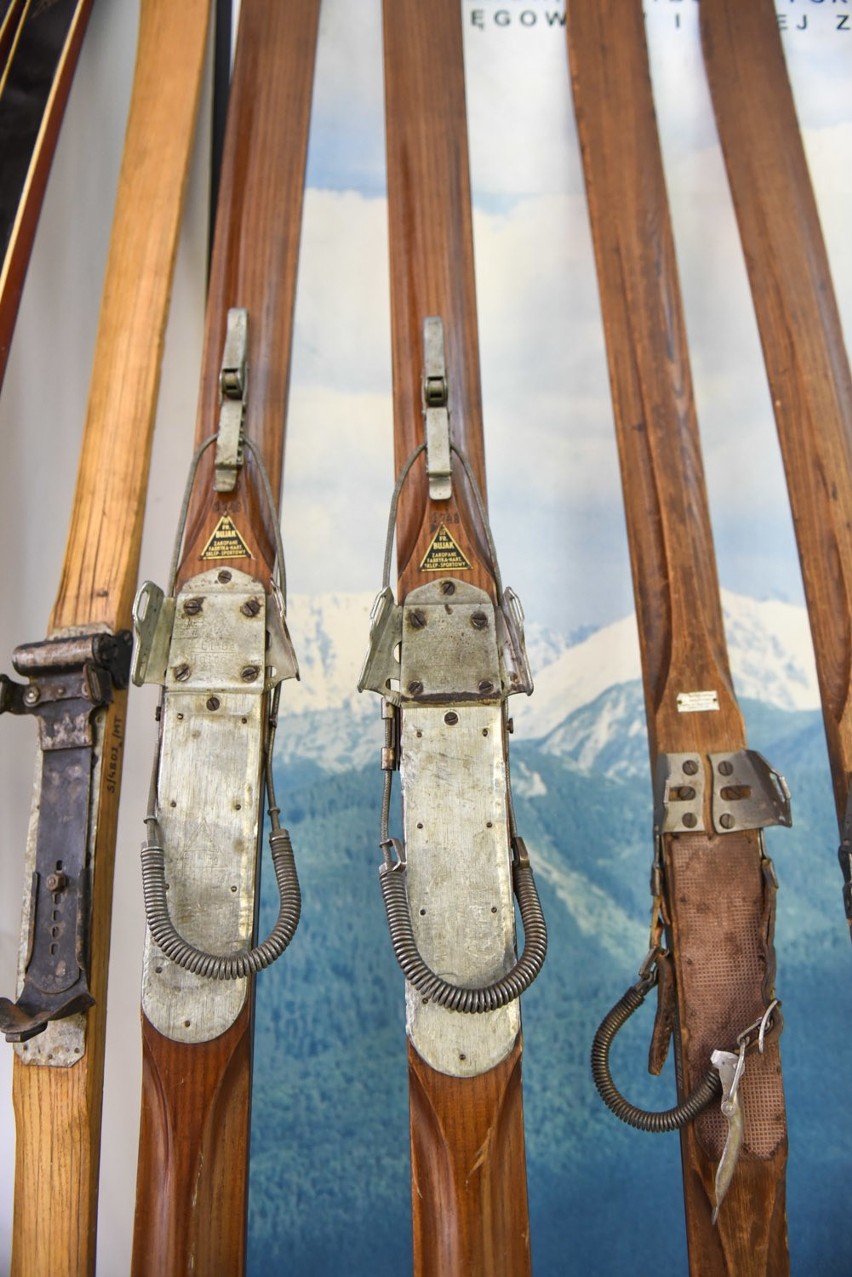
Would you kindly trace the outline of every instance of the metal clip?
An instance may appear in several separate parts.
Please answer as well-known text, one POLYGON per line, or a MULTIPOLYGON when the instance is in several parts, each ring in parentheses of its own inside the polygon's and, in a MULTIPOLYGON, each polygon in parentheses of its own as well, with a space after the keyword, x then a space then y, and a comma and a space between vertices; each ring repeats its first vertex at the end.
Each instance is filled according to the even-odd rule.
POLYGON ((400 664, 399 649, 402 638, 402 608, 395 603, 392 590, 388 586, 378 594, 373 604, 370 617, 370 636, 369 645, 357 686, 359 691, 374 690, 394 704, 400 704, 400 664))
POLYGON ((733 753, 709 754, 713 775, 712 817, 715 831, 721 833, 764 828, 775 825, 790 826, 792 822, 790 808, 790 793, 784 777, 775 771, 761 754, 753 750, 743 750, 733 753))
POLYGON ((505 588, 496 617, 497 637, 504 691, 506 695, 523 692, 528 695, 532 693, 534 685, 525 647, 524 628, 524 613, 520 600, 510 586, 505 588))
POLYGON ((721 1110, 728 1124, 727 1137, 715 1178, 715 1202, 711 1222, 716 1223, 721 1205, 731 1183, 744 1139, 744 1121, 738 1093, 741 1080, 745 1070, 745 1059, 746 1043, 742 1040, 738 1054, 722 1050, 714 1050, 710 1060, 719 1073, 723 1090, 721 1102, 721 1110))
POLYGON ((238 472, 243 463, 243 427, 247 398, 247 369, 248 313, 244 308, 233 308, 228 311, 226 336, 220 374, 220 404, 218 436, 216 445, 214 489, 218 492, 234 491, 238 472))
POLYGON ((425 426, 427 469, 429 480, 429 495, 432 500, 448 500, 452 494, 448 394, 443 323, 440 317, 429 317, 424 320, 424 371, 422 389, 425 426))

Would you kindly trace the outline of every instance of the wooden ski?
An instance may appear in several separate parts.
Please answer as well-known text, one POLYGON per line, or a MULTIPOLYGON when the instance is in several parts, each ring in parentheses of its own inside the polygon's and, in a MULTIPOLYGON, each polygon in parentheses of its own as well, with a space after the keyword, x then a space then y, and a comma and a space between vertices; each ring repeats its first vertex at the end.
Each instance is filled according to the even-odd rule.
POLYGON ((531 1271, 521 1079, 522 1044, 518 996, 545 960, 546 934, 522 841, 515 832, 508 784, 506 696, 532 689, 523 649, 521 614, 511 591, 503 592, 484 513, 485 480, 460 8, 451 0, 425 6, 414 0, 385 0, 384 34, 395 442, 399 490, 395 495, 399 605, 389 589, 390 543, 385 563, 385 588, 374 612, 371 646, 360 685, 383 693, 387 720, 382 886, 396 956, 406 976, 414 1262, 418 1276, 519 1277, 531 1271), (390 777, 396 765, 401 769, 404 839, 392 839, 388 831, 390 777), (515 957, 513 887, 520 900, 525 932, 525 954, 515 957))
POLYGON ((41 748, 29 842, 18 1001, 0 1000, 0 1023, 8 1039, 17 1042, 13 1079, 17 1140, 12 1270, 15 1275, 78 1275, 94 1272, 107 975, 116 823, 123 747, 131 601, 136 583, 144 500, 171 280, 204 58, 208 0, 143 0, 135 77, 112 234, 74 506, 60 583, 45 642, 16 648, 14 663, 30 682, 0 681, 0 709, 38 715, 41 748))
POLYGON ((184 533, 177 546, 170 596, 146 583, 136 603, 138 640, 133 679, 162 683, 158 754, 143 862, 148 933, 143 972, 143 1089, 133 1259, 134 1275, 238 1274, 245 1262, 253 1013, 252 973, 281 954, 298 922, 298 888, 286 831, 279 829, 274 796, 267 790, 273 828, 270 844, 283 905, 274 935, 251 949, 256 907, 256 870, 263 823, 263 779, 271 770, 271 749, 280 680, 298 673, 284 624, 278 576, 282 571, 278 517, 296 275, 319 0, 242 0, 230 96, 210 284, 197 428, 198 456, 184 533))
POLYGON ((719 0, 701 0, 701 35, 711 95, 746 259, 788 485, 811 626, 841 838, 840 856, 847 918, 852 927, 852 810, 849 791, 852 774, 852 688, 850 684, 850 653, 852 649, 852 379, 829 267, 772 0, 755 0, 744 6, 719 0))
POLYGON ((649 951, 638 981, 601 1027, 592 1053, 595 1078, 609 1105, 636 1126, 680 1130, 690 1271, 695 1274, 782 1274, 788 1270, 785 1212, 786 1127, 778 1041, 780 1018, 774 1000, 774 877, 762 846, 762 826, 790 822, 783 783, 761 758, 748 750, 730 676, 673 244, 647 57, 641 3, 568 0, 568 46, 605 328, 636 601, 655 798, 654 916, 649 951), (681 1109, 676 1123, 632 1109, 615 1090, 608 1074, 608 1045, 621 1020, 636 1010, 655 983, 659 986, 659 1008, 651 1055, 652 1072, 659 1072, 674 1030, 681 1109))
POLYGON ((12 334, 53 155, 93 0, 10 0, 0 21, 0 247, 0 385, 4 376, 12 334))

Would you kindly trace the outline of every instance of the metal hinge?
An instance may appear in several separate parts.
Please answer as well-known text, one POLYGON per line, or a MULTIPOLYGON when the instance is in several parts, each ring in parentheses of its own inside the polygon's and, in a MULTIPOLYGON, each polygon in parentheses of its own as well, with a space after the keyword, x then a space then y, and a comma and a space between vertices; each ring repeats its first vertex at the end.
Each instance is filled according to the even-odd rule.
POLYGON ((424 342, 424 370, 422 387, 429 495, 432 500, 448 500, 452 494, 448 384, 446 366, 443 322, 440 317, 429 317, 424 320, 423 332, 424 342))
POLYGON ((229 492, 234 490, 238 472, 243 463, 243 428, 247 399, 247 371, 248 311, 242 308, 233 308, 228 311, 227 328, 220 373, 220 397, 219 426, 216 446, 214 487, 217 492, 229 492))

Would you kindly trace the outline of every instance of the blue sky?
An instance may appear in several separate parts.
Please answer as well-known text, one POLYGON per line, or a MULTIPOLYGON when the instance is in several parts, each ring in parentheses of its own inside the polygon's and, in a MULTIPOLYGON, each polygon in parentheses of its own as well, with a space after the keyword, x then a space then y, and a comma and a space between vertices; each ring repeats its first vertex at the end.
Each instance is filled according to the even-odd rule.
MULTIPOLYGON (((505 579, 519 591, 530 617, 567 631, 616 619, 632 606, 602 333, 568 79, 564 27, 549 20, 563 5, 539 0, 464 0, 463 11, 490 507, 505 579)), ((392 478, 388 293, 379 0, 324 0, 314 105, 293 372, 287 473, 296 476, 284 503, 291 588, 310 592, 377 587, 392 478), (341 550, 340 518, 352 533, 341 550)), ((800 601, 801 592, 780 461, 751 306, 701 63, 695 0, 646 0, 647 25, 722 582, 741 593, 800 601)), ((846 5, 779 0, 775 8, 786 22, 785 45, 847 330, 852 326, 852 254, 846 244, 852 160, 852 33, 835 30, 846 5)))

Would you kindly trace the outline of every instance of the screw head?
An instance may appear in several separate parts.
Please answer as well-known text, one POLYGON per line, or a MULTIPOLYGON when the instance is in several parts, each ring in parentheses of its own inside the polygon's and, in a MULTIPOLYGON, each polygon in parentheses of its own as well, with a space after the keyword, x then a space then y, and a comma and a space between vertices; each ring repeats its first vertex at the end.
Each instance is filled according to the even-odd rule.
POLYGON ((693 828, 697 823, 697 818, 693 812, 688 812, 684 814, 682 821, 683 825, 688 828, 693 828))
POLYGON ((720 817, 719 822, 722 828, 727 830, 732 828, 735 823, 734 817, 729 813, 723 813, 720 817))
POLYGON ((57 893, 62 891, 68 886, 69 880, 66 874, 61 872, 55 872, 47 876, 46 885, 48 889, 51 893, 57 893))
POLYGON ((221 703, 219 698, 215 696, 211 696, 206 703, 207 710, 214 711, 219 709, 221 703))
POLYGON ((176 681, 185 681, 189 678, 190 672, 190 667, 186 664, 181 664, 174 668, 173 674, 176 681))
POLYGON ((255 665, 248 665, 241 670, 241 677, 244 682, 255 682, 259 675, 259 667, 255 665))
POLYGON ((455 583, 451 580, 445 580, 441 582, 441 590, 444 595, 451 595, 455 593, 456 587, 455 583))
POLYGON ((698 764, 696 760, 692 759, 687 759, 683 765, 683 772, 687 775, 692 776, 697 774, 698 770, 698 764))
POLYGON ((487 679, 482 679, 478 684, 478 689, 481 694, 486 695, 494 691, 494 685, 492 681, 487 679))
POLYGON ((425 613, 421 609, 416 609, 407 613, 407 622, 409 626, 415 629, 423 629, 427 624, 427 618, 425 613))
POLYGON ((423 691, 423 683, 418 680, 413 680, 408 685, 407 691, 414 696, 419 696, 423 691))
POLYGON ((240 610, 246 617, 253 617, 257 615, 261 609, 261 602, 256 598, 251 598, 242 605, 240 610))
POLYGON ((477 611, 472 614, 470 618, 470 622, 473 628, 477 630, 483 630, 487 628, 488 620, 486 613, 482 611, 477 611))
POLYGON ((31 706, 37 704, 41 697, 40 689, 34 685, 30 685, 24 690, 22 698, 25 704, 31 706))
POLYGON ((224 584, 230 582, 232 578, 232 573, 227 570, 221 570, 218 574, 217 578, 218 582, 224 584))
POLYGON ((185 601, 183 609, 186 615, 196 615, 202 611, 203 599, 199 597, 194 597, 185 601))
POLYGON ((452 726, 457 724, 459 720, 459 715, 454 711, 448 711, 444 716, 444 722, 448 725, 452 726))
POLYGON ((727 760, 724 760, 719 763, 719 773, 725 776, 730 776, 733 772, 733 766, 731 762, 727 760))
POLYGON ((679 792, 679 798, 684 801, 690 801, 694 799, 696 795, 695 789, 691 786, 681 786, 679 792))

